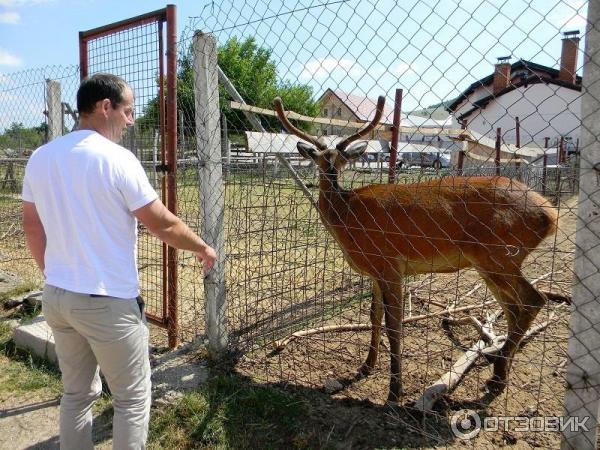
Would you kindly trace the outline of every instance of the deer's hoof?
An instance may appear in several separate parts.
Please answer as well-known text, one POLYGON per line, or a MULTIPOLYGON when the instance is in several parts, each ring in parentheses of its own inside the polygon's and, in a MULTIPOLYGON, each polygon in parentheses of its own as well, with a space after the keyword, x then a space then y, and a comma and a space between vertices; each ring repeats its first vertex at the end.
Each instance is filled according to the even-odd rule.
POLYGON ((386 402, 389 405, 398 405, 402 399, 403 393, 401 390, 399 393, 395 393, 389 392, 386 402))
POLYGON ((482 389, 485 393, 489 393, 495 395, 499 394, 506 388, 507 384, 507 380, 496 376, 494 376, 487 381, 482 389))
POLYGON ((360 377, 365 377, 370 375, 373 371, 373 367, 366 363, 363 363, 359 368, 356 374, 360 377))

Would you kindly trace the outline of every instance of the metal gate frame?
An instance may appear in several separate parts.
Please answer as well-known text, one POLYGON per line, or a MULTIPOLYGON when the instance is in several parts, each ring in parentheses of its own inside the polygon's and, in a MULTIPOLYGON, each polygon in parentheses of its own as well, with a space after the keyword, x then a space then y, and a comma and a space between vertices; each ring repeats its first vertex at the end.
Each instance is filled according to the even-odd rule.
MULTIPOLYGON (((128 19, 85 31, 79 32, 80 75, 82 80, 88 76, 88 42, 137 27, 153 23, 158 24, 159 98, 159 127, 161 138, 161 162, 157 169, 163 173, 161 191, 162 201, 173 214, 177 214, 176 178, 177 166, 177 72, 176 25, 176 5, 169 5, 165 8, 128 19), (166 22, 166 54, 164 50, 164 26, 166 22), (164 89, 165 65, 166 63, 166 93, 164 89)), ((178 343, 177 275, 177 249, 162 243, 162 272, 163 278, 162 311, 156 315, 148 313, 147 318, 151 323, 167 329, 169 347, 174 348, 178 343)))

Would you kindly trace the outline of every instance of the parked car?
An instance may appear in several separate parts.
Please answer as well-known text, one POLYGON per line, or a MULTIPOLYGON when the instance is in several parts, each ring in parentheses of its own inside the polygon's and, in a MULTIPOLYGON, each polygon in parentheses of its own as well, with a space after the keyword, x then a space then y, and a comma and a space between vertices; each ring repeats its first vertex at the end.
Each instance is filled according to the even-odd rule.
POLYGON ((379 156, 375 153, 364 153, 361 157, 361 161, 367 163, 373 162, 377 161, 377 156, 379 156))
POLYGON ((432 167, 437 170, 442 168, 446 168, 450 166, 450 155, 445 153, 433 152, 403 152, 398 155, 396 167, 398 168, 415 166, 422 167, 432 167))

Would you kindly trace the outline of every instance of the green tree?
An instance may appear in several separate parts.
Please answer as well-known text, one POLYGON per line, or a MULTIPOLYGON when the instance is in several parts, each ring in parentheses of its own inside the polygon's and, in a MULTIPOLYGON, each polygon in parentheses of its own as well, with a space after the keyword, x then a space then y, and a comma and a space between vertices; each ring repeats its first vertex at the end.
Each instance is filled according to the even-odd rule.
POLYGON ((0 149, 5 149, 9 148, 15 150, 33 150, 45 143, 47 126, 43 121, 38 127, 25 127, 23 123, 13 122, 0 136, 0 149))
MULTIPOLYGON (((219 66, 246 102, 251 105, 264 108, 272 109, 274 97, 280 96, 286 108, 307 116, 316 117, 319 111, 319 106, 313 99, 313 91, 310 86, 291 82, 286 80, 278 80, 276 66, 271 57, 271 50, 257 45, 254 38, 250 37, 243 41, 233 37, 218 49, 218 62, 219 66)), ((187 134, 193 134, 195 119, 195 109, 193 85, 193 55, 191 46, 179 62, 177 94, 178 110, 184 121, 184 129, 179 131, 187 134)), ((225 114, 230 132, 240 132, 253 129, 242 112, 230 108, 230 95, 220 83, 219 88, 219 98, 221 109, 225 114)), ((138 119, 138 124, 143 128, 158 127, 158 99, 153 99, 146 107, 143 116, 138 119)), ((261 116, 260 118, 266 129, 275 130, 282 128, 277 119, 261 116)), ((299 127, 310 130, 311 124, 304 122, 298 122, 299 127)))

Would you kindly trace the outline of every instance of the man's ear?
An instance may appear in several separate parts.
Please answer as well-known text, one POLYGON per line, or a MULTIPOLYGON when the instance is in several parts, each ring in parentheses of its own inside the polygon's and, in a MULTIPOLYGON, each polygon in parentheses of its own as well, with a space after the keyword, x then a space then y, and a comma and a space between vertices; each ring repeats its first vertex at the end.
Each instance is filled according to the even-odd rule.
POLYGON ((319 151, 314 147, 301 141, 300 140, 297 144, 297 148, 299 152, 304 158, 309 159, 316 160, 318 156, 319 151))
POLYGON ((100 109, 105 117, 109 112, 111 108, 112 110, 112 105, 110 99, 104 99, 102 100, 101 100, 96 103, 96 107, 100 109))
POLYGON ((344 155, 348 162, 351 162, 359 158, 366 151, 368 143, 364 141, 363 142, 359 142, 352 145, 344 151, 344 155))

